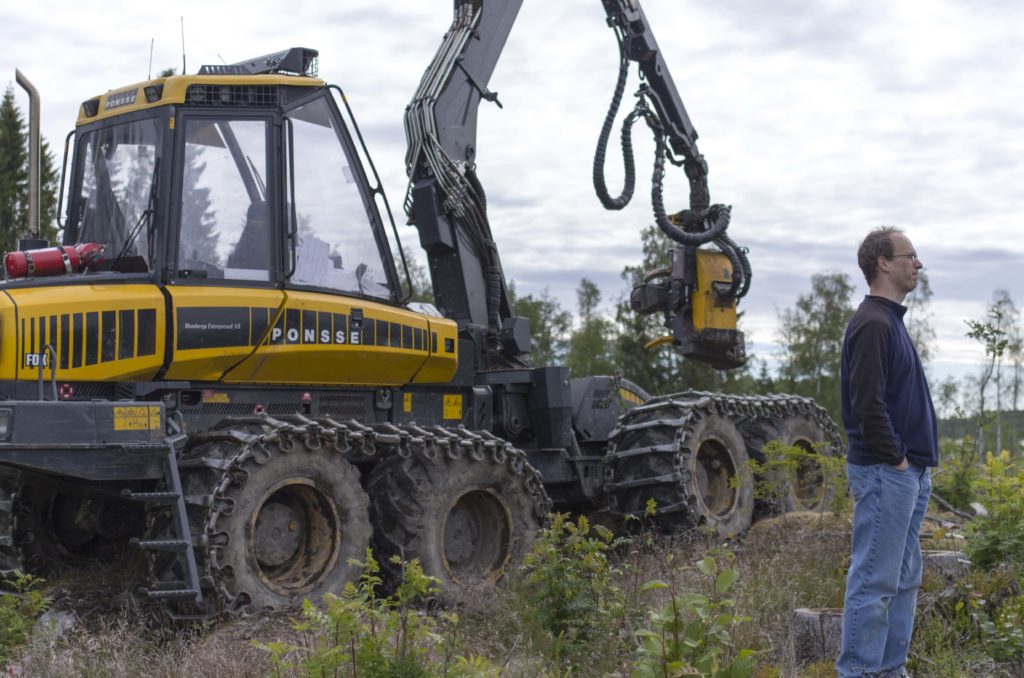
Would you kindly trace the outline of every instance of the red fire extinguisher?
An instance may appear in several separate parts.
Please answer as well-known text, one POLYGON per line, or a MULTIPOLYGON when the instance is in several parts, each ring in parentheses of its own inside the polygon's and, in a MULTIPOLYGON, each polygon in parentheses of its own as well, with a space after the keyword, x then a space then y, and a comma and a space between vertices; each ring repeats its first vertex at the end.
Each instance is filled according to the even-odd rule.
POLYGON ((100 264, 104 258, 105 249, 103 245, 95 243, 83 243, 70 246, 58 246, 32 250, 11 252, 5 255, 4 264, 7 278, 36 277, 77 273, 100 264))

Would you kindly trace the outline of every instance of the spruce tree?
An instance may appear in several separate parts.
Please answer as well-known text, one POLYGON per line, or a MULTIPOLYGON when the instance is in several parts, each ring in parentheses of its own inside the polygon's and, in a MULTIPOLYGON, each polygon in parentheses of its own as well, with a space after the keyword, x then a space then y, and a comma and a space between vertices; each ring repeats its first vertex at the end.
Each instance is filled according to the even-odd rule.
POLYGON ((13 89, 9 84, 0 103, 0 251, 7 252, 15 249, 18 237, 23 235, 27 219, 28 161, 27 137, 25 130, 25 122, 15 103, 13 89))

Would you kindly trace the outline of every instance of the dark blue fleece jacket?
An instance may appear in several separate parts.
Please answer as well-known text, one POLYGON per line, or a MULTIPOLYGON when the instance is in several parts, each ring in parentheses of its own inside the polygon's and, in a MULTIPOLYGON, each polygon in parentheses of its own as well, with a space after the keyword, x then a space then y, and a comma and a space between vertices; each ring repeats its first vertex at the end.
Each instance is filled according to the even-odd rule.
POLYGON ((906 457, 910 462, 926 466, 938 466, 938 439, 935 413, 923 368, 903 321, 907 308, 884 297, 868 295, 851 318, 844 338, 841 369, 841 396, 842 418, 849 442, 847 461, 859 465, 885 463, 897 465, 906 457))

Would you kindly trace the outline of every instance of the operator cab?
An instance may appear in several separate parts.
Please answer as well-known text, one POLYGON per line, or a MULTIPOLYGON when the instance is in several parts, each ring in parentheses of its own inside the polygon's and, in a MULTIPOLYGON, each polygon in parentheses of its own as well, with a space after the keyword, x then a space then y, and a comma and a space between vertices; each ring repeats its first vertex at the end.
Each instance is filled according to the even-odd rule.
POLYGON ((167 285, 280 285, 326 291, 384 301, 397 301, 400 287, 386 232, 352 138, 344 122, 332 88, 316 78, 316 51, 297 48, 230 66, 204 66, 197 75, 170 76, 109 93, 85 102, 79 115, 64 236, 65 245, 96 242, 104 247, 103 261, 88 266, 91 273, 154 278, 167 285))

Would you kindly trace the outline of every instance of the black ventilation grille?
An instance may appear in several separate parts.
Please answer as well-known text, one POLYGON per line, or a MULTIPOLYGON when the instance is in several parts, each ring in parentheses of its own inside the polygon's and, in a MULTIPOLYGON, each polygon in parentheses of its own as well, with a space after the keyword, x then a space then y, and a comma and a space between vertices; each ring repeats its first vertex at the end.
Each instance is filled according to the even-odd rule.
POLYGON ((201 405, 198 409, 203 415, 212 416, 243 416, 252 414, 254 410, 254 403, 210 403, 201 405))
POLYGON ((594 409, 607 409, 612 406, 612 393, 611 389, 603 388, 598 388, 593 391, 591 407, 594 409))
POLYGON ((373 409, 370 402, 365 394, 329 394, 321 397, 319 405, 319 411, 321 415, 337 418, 363 418, 373 409))
MULTIPOLYGON (((110 383, 82 383, 74 385, 74 394, 73 398, 76 400, 109 400, 115 398, 115 385, 110 383)), ((135 394, 133 391, 128 397, 135 394)))
POLYGON ((196 84, 188 86, 185 104, 196 106, 253 107, 277 107, 280 100, 280 88, 276 86, 242 85, 223 85, 196 84))

